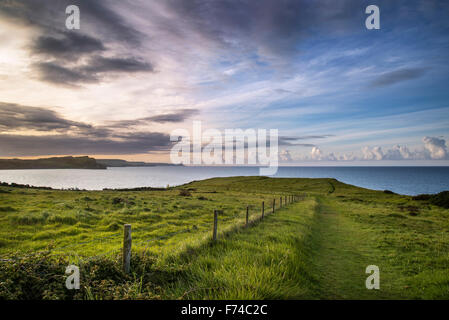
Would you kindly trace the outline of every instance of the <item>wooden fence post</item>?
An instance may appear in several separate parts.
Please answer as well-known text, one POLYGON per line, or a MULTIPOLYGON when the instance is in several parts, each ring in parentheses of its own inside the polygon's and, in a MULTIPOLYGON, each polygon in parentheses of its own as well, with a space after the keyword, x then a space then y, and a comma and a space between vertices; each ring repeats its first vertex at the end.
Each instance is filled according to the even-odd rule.
POLYGON ((127 275, 130 271, 131 251, 132 242, 131 229, 131 225, 129 224, 125 224, 124 227, 124 231, 123 252, 123 270, 127 275))
POLYGON ((262 213, 261 217, 263 220, 264 216, 264 201, 262 201, 262 213))
POLYGON ((285 204, 287 204, 287 196, 285 196, 285 204))
POLYGON ((280 198, 280 208, 282 208, 282 195, 280 198))
POLYGON ((246 211, 246 226, 248 226, 249 220, 249 206, 247 206, 246 211))
POLYGON ((218 220, 218 210, 214 210, 214 217, 213 234, 213 241, 216 241, 217 240, 217 236, 218 220))
POLYGON ((272 213, 276 212, 275 211, 275 199, 273 199, 273 202, 272 213))

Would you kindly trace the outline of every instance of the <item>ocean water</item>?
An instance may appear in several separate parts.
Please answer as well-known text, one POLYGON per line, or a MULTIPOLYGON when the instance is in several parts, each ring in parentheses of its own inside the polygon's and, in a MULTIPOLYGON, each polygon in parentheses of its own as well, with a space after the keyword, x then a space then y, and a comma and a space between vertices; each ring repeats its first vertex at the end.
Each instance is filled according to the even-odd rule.
MULTIPOLYGON (((255 167, 182 167, 162 166, 160 167, 144 167, 110 168, 106 170, 0 170, 0 182, 27 184, 35 186, 43 186, 61 189, 74 188, 93 190, 100 190, 104 188, 166 187, 179 185, 193 181, 216 177, 241 176, 259 176, 259 169, 255 167)), ((390 190, 397 193, 411 195, 426 193, 437 193, 449 189, 449 167, 280 167, 275 177, 334 178, 342 182, 366 188, 378 190, 390 190)))

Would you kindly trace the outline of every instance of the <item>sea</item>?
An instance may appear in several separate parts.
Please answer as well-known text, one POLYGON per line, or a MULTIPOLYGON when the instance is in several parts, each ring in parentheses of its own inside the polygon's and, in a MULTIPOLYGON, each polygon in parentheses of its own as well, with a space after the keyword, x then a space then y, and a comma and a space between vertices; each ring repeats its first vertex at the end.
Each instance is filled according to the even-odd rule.
MULTIPOLYGON (((75 188, 89 190, 115 189, 145 187, 164 187, 181 185, 192 181, 218 177, 245 176, 259 176, 259 167, 238 167, 234 166, 224 167, 160 166, 153 167, 137 167, 109 168, 105 170, 52 169, 40 170, 0 170, 0 182, 25 184, 63 189, 75 188)), ((287 167, 279 167, 278 172, 274 177, 285 178, 334 178, 342 182, 365 188, 377 190, 390 190, 396 193, 407 195, 432 194, 447 190, 449 190, 449 167, 344 167, 334 167, 291 166, 287 167)))

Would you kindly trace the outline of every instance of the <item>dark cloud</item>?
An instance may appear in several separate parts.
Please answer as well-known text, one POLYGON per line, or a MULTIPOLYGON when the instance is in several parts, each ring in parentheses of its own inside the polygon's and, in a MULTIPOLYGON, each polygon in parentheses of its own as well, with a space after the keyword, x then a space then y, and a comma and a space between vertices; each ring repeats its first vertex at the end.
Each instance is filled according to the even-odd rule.
POLYGON ((40 80, 63 86, 76 86, 80 84, 93 83, 100 82, 107 74, 124 73, 149 72, 153 72, 153 66, 150 64, 135 58, 106 58, 99 56, 97 56, 92 58, 84 65, 72 67, 66 67, 53 62, 41 62, 34 65, 37 70, 40 80))
POLYGON ((58 37, 39 36, 32 47, 34 53, 47 55, 53 57, 57 57, 73 59, 78 59, 83 54, 103 51, 107 50, 101 41, 87 35, 80 34, 77 32, 64 32, 58 37))
POLYGON ((170 113, 158 115, 150 117, 145 118, 146 121, 148 121, 160 123, 175 123, 182 122, 186 119, 191 117, 199 113, 200 112, 196 109, 183 109, 178 111, 170 113))
MULTIPOLYGON (((189 25, 189 31, 197 32, 204 37, 219 43, 224 47, 229 48, 247 49, 258 52, 259 55, 285 57, 299 52, 298 43, 311 35, 317 36, 318 32, 335 33, 345 30, 359 30, 361 21, 357 17, 363 17, 364 13, 363 3, 354 0, 334 1, 326 0, 318 1, 296 0, 288 0, 276 1, 272 0, 242 1, 225 0, 217 1, 190 0, 169 0, 164 2, 172 13, 177 15, 178 19, 189 25)), ((177 31, 182 34, 182 30, 177 31)))
MULTIPOLYGON (((5 103, 0 103, 0 156, 8 157, 13 156, 60 155, 99 154, 134 154, 155 151, 168 150, 172 145, 169 135, 164 133, 131 130, 131 126, 118 126, 114 123, 104 126, 95 126, 86 123, 73 121, 66 119, 54 111, 44 108, 5 103), (31 135, 26 132, 31 130, 45 132, 47 135, 31 135), (25 132, 20 134, 15 132, 25 132)), ((167 119, 157 118, 163 115, 128 121, 134 125, 137 123, 167 121, 177 122, 197 112, 193 109, 184 109, 165 115, 167 119)))
POLYGON ((142 125, 153 122, 156 123, 178 123, 182 122, 191 117, 199 113, 199 110, 195 109, 183 109, 172 112, 138 119, 132 120, 126 120, 116 121, 109 123, 109 127, 119 128, 134 127, 132 126, 142 125))
POLYGON ((73 128, 90 129, 91 126, 83 123, 67 120, 61 117, 56 112, 44 108, 23 106, 21 105, 5 103, 0 102, 0 131, 23 130, 49 131, 56 130, 68 130, 73 128))
POLYGON ((317 146, 315 144, 303 143, 298 142, 298 141, 312 139, 323 139, 334 136, 332 135, 311 135, 307 136, 301 136, 293 137, 283 136, 279 137, 279 145, 282 146, 298 146, 309 147, 313 147, 317 146))
POLYGON ((34 65, 38 72, 40 80, 52 83, 58 85, 75 85, 79 83, 94 83, 100 80, 94 75, 86 73, 79 69, 67 68, 51 62, 41 62, 34 65))
POLYGON ((130 72, 154 71, 151 64, 135 58, 108 58, 97 56, 92 58, 90 62, 86 66, 82 67, 83 72, 92 73, 119 72, 130 72))
POLYGON ((0 134, 0 156, 5 157, 52 155, 71 155, 88 154, 92 155, 103 154, 134 154, 147 153, 153 151, 169 150, 172 144, 169 135, 155 132, 157 133, 142 133, 135 135, 131 134, 122 136, 121 139, 95 139, 81 136, 61 135, 29 136, 31 135, 14 135, 0 134))
MULTIPOLYGON (((8 132, 9 131, 26 130, 47 131, 74 130, 79 134, 97 137, 101 137, 112 136, 114 129, 126 128, 151 123, 177 123, 182 122, 192 116, 200 112, 196 109, 183 109, 159 115, 131 120, 113 121, 104 126, 94 126, 85 123, 68 120, 64 118, 56 112, 46 108, 25 106, 17 104, 13 104, 0 102, 0 131, 8 132)), ((123 137, 116 135, 114 137, 123 137)))
POLYGON ((46 34, 52 33, 56 31, 60 32, 65 31, 65 21, 66 17, 65 10, 67 6, 75 4, 80 8, 82 19, 81 29, 94 29, 97 34, 109 39, 115 39, 134 46, 140 43, 143 35, 128 24, 121 15, 117 14, 113 9, 115 1, 104 0, 100 1, 94 0, 79 0, 75 2, 68 0, 41 0, 37 1, 21 0, 4 0, 0 2, 0 14, 8 19, 13 19, 25 25, 32 25, 41 29, 46 34))
POLYGON ((401 82, 409 80, 416 79, 424 75, 428 70, 423 68, 409 68, 407 69, 403 69, 397 70, 383 74, 373 81, 371 83, 371 87, 380 87, 392 85, 401 82))
POLYGON ((116 3, 112 1, 81 0, 76 2, 80 9, 81 15, 81 30, 68 31, 65 26, 65 8, 75 3, 66 0, 52 1, 48 0, 34 1, 10 0, 8 1, 0 1, 0 16, 20 23, 34 26, 36 32, 40 33, 29 46, 31 51, 35 56, 34 66, 38 72, 39 79, 53 84, 65 86, 78 86, 83 84, 96 83, 100 82, 110 74, 119 73, 153 72, 154 68, 152 64, 136 57, 133 55, 123 56, 123 49, 127 50, 139 48, 143 35, 126 23, 122 16, 116 13, 113 9, 116 3), (121 51, 114 51, 108 48, 108 43, 117 50, 119 46, 121 51), (121 54, 120 58, 112 57, 121 54))

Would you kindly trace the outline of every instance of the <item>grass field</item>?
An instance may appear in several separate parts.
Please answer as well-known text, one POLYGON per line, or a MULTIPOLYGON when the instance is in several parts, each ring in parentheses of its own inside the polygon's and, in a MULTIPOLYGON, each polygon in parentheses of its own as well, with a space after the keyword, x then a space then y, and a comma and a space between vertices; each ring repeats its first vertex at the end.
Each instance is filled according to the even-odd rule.
POLYGON ((204 180, 164 190, 128 191, 62 191, 0 186, 0 254, 5 261, 0 262, 0 298, 7 299, 449 299, 449 210, 432 204, 428 201, 386 192, 368 190, 344 184, 332 179, 290 179, 255 177, 236 177, 204 180), (250 206, 251 220, 260 218, 261 202, 265 201, 266 212, 271 212, 273 197, 279 205, 279 197, 290 194, 306 195, 304 199, 279 210, 245 228, 246 205, 250 206), (133 224, 133 241, 132 272, 128 276, 121 271, 120 252, 123 235, 122 230, 125 223, 133 224), (65 288, 65 268, 70 262, 79 265, 81 273, 81 290, 70 291, 65 288), (380 269, 380 290, 366 290, 365 285, 365 267, 376 264, 380 269), (223 210, 219 218, 219 240, 215 243, 210 242, 214 209, 223 210))

